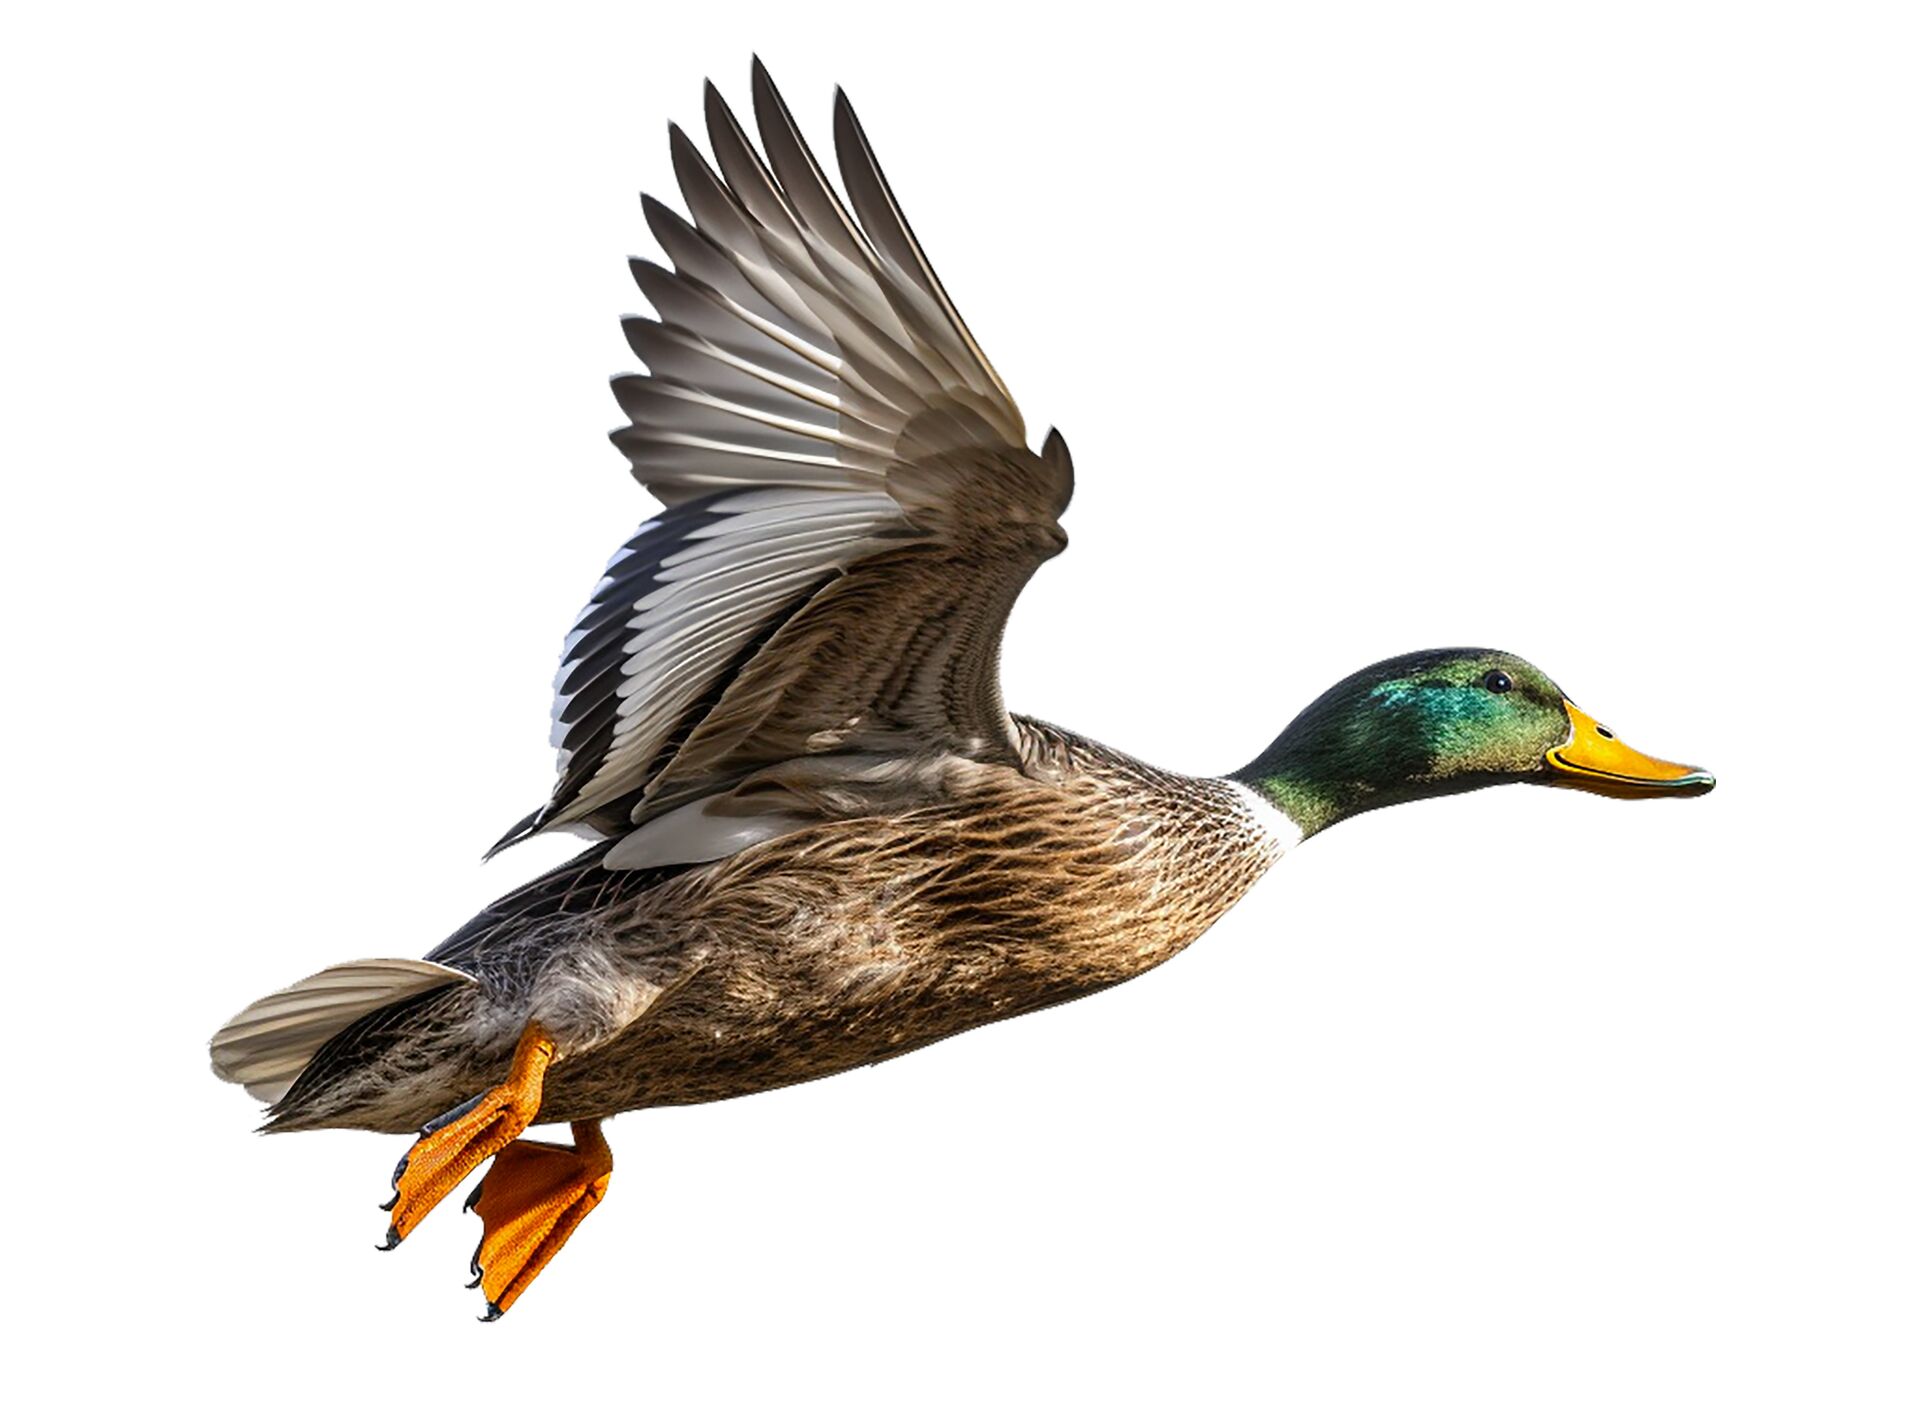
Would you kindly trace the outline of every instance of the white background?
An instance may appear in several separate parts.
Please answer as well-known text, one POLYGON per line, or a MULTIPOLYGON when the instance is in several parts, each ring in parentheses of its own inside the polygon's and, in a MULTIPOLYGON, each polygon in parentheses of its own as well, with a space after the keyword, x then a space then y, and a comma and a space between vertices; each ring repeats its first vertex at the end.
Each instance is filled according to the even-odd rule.
POLYGON ((60 1419, 113 1409, 274 1420, 553 1415, 649 1420, 1202 1419, 1317 1421, 1910 1421, 1919 1413, 1920 981, 1911 897, 1917 221, 1915 31, 1898 5, 1179 7, 1070 21, 1037 5, 601 7, 44 7, 10 21, 5 57, 6 727, 8 1349, 60 1419), (336 959, 413 954, 575 844, 547 838, 480 867, 477 853, 547 791, 546 687, 560 638, 609 553, 650 508, 607 443, 630 251, 650 251, 634 190, 671 195, 665 122, 697 124, 706 74, 742 103, 754 47, 824 147, 832 83, 847 84, 921 238, 1040 435, 1060 424, 1081 472, 1069 554, 1039 575, 1011 624, 1004 679, 1012 703, 1183 770, 1237 767, 1334 678, 1397 650, 1481 641, 1529 656, 1643 750, 1708 764, 1722 784, 1706 801, 1634 804, 1515 788, 1364 817, 1301 849, 1195 949, 1141 982, 884 1066, 759 1099, 617 1120, 610 1198, 504 1324, 480 1329, 462 1283, 477 1224, 445 1210, 391 1257, 374 1254, 396 1141, 349 1134, 256 1139, 252 1105, 205 1070, 207 1035, 245 1001, 336 959))

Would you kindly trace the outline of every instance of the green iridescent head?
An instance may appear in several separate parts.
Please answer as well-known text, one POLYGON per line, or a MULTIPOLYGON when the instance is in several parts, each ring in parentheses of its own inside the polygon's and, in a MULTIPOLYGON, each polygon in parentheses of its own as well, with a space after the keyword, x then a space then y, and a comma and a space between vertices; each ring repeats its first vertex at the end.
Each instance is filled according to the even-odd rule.
POLYGON ((1528 661, 1491 649, 1451 648, 1408 654, 1373 665, 1337 683, 1299 715, 1265 752, 1235 777, 1281 808, 1308 836, 1350 815, 1401 802, 1510 782, 1550 782, 1621 795, 1697 794, 1712 789, 1713 778, 1699 769, 1661 761, 1634 752, 1567 700, 1557 685, 1528 661))

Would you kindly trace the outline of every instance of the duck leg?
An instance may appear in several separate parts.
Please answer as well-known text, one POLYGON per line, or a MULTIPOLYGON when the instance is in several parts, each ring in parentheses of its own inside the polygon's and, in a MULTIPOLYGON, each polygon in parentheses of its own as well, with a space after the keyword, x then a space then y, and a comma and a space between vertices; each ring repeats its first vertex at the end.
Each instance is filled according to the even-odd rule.
POLYGON ((539 1024, 530 1022, 518 1042, 505 1082, 426 1125, 419 1140, 400 1161, 394 1173, 395 1196, 386 1206, 392 1215, 384 1250, 391 1250, 481 1162, 509 1147, 533 1121, 540 1107, 544 1074, 555 1053, 554 1040, 539 1024))
POLYGON ((483 1288, 489 1305, 486 1320, 498 1319, 558 1252, 576 1227, 601 1200, 611 1179, 612 1155, 596 1119, 572 1123, 573 1147, 519 1140, 503 1148, 465 1205, 477 1210, 484 1226, 482 1239, 473 1259, 474 1281, 468 1285, 483 1288))

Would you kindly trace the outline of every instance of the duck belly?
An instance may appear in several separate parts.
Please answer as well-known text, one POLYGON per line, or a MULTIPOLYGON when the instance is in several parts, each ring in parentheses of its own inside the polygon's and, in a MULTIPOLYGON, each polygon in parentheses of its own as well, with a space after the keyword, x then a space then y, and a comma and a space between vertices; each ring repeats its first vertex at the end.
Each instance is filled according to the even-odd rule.
POLYGON ((1104 824, 1096 835, 904 834, 891 822, 884 828, 838 827, 794 837, 662 890, 660 907, 634 930, 632 976, 663 989, 624 1030, 554 1065, 544 1114, 557 1121, 635 1108, 706 1102, 780 1087, 883 1061, 967 1030, 1058 1004, 1124 981, 1163 962, 1195 939, 1265 866, 1208 866, 1198 887, 1165 866, 1165 841, 1127 837, 1104 824))

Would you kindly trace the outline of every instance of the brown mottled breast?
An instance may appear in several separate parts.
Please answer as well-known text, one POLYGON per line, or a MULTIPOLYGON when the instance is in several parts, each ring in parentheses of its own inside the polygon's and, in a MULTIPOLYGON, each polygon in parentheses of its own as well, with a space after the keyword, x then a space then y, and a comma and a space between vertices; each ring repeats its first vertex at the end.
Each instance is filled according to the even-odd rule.
POLYGON ((814 1078, 910 1051, 952 1034, 1102 989, 1159 964, 1198 937, 1285 849, 1232 784, 1171 775, 1054 728, 1020 720, 1026 769, 969 763, 933 804, 844 820, 779 838, 658 885, 607 922, 621 972, 662 991, 644 1015, 607 1043, 555 1066, 542 1117, 554 1120, 731 1097, 814 1078))

